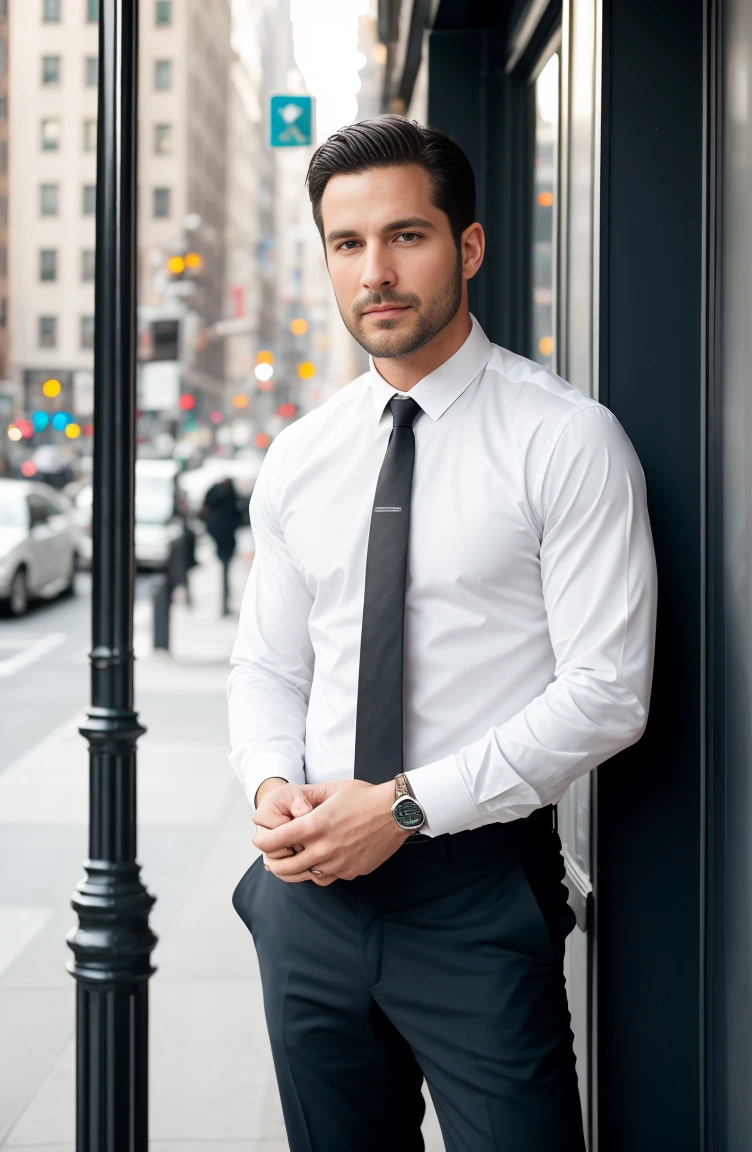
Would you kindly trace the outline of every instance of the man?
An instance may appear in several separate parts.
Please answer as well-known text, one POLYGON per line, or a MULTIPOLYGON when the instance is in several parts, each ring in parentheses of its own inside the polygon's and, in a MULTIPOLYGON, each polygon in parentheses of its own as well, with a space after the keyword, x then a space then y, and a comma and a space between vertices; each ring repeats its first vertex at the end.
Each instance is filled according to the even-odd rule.
POLYGON ((208 533, 215 542, 218 557, 222 565, 222 616, 229 616, 229 567, 236 548, 236 533, 240 523, 237 494, 232 478, 225 478, 210 487, 206 495, 202 512, 208 533))
POLYGON ((328 139, 312 158, 307 183, 339 308, 348 330, 371 355, 370 371, 276 438, 251 501, 257 555, 243 603, 229 686, 232 761, 255 808, 256 844, 263 853, 239 884, 233 899, 258 951, 267 1019, 291 1152, 414 1152, 423 1148, 421 1083, 427 1080, 448 1152, 581 1152, 584 1145, 563 973, 563 943, 572 926, 553 808, 572 781, 639 738, 646 722, 653 655, 655 576, 642 469, 612 414, 544 368, 491 344, 468 312, 467 283, 482 264, 485 237, 475 215, 473 173, 461 150, 440 132, 390 116, 349 126, 328 139))

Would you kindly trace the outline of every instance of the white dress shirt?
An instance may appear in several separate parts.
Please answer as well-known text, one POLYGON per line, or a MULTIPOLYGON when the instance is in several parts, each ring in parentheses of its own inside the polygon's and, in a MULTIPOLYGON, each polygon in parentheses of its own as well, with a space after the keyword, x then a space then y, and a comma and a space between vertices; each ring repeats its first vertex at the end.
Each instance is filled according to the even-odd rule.
MULTIPOLYGON (((609 411, 544 368, 490 343, 476 320, 460 350, 408 393, 423 409, 415 424, 416 447, 405 614, 404 693, 404 766, 432 836, 517 819, 560 799, 571 782, 639 738, 645 726, 652 675, 656 580, 643 473, 626 434, 609 411)), ((252 801, 262 780, 274 776, 301 783, 353 778, 357 691, 367 545, 375 488, 393 421, 387 403, 396 392, 371 364, 370 370, 279 435, 268 451, 250 503, 256 555, 244 597, 228 686, 232 764, 252 801)))

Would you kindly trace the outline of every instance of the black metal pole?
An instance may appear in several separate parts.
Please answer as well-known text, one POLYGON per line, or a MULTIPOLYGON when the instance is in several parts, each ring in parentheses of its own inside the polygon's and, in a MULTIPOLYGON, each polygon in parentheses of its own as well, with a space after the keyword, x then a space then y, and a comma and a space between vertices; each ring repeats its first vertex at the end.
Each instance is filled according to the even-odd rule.
POLYGON ((93 514, 91 706, 81 732, 88 739, 90 755, 90 806, 89 857, 72 903, 80 921, 67 940, 74 956, 68 968, 77 980, 77 1152, 148 1152, 148 981, 155 938, 148 925, 153 898, 141 883, 136 856, 136 741, 143 731, 133 707, 133 655, 136 313, 136 169, 138 0, 102 0, 100 6, 95 309, 94 497, 93 514))

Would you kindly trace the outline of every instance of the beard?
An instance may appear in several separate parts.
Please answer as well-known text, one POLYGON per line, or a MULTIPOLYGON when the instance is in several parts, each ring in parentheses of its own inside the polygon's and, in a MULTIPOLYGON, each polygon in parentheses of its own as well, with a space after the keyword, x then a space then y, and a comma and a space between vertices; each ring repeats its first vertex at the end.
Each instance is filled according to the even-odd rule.
POLYGON ((349 332, 367 353, 376 358, 394 358, 407 356, 423 348, 455 317, 461 304, 463 284, 461 255, 459 253, 449 276, 438 292, 425 302, 414 293, 401 293, 388 289, 370 293, 347 313, 340 308, 342 319, 349 332), (416 321, 409 331, 394 331, 401 322, 400 318, 376 321, 377 330, 368 334, 364 331, 363 312, 369 308, 384 305, 404 306, 413 309, 416 321))

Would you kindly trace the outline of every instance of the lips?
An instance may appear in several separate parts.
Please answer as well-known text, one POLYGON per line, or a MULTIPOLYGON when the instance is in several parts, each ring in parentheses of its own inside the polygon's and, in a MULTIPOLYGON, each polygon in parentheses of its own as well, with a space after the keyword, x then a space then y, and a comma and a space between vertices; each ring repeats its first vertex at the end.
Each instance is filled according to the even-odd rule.
POLYGON ((402 314, 410 306, 386 306, 382 307, 378 307, 367 310, 362 314, 365 316, 369 315, 381 318, 392 318, 402 314))

